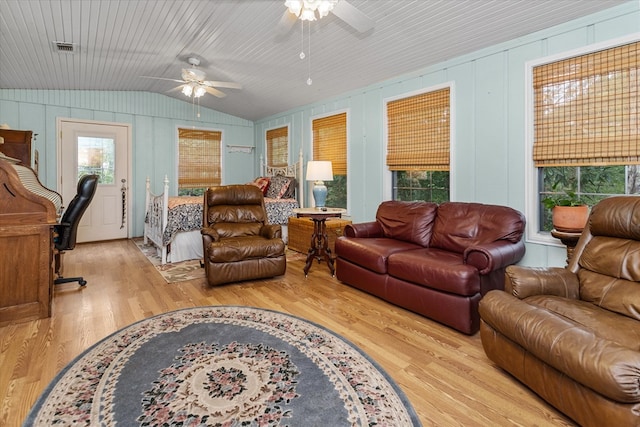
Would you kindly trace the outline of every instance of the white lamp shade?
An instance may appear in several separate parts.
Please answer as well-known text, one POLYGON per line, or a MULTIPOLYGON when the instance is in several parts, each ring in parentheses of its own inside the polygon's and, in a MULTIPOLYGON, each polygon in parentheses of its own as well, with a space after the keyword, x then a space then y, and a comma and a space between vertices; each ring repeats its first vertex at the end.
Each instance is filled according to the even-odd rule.
POLYGON ((332 165, 331 161, 309 161, 307 164, 306 181, 333 181, 333 176, 332 165))

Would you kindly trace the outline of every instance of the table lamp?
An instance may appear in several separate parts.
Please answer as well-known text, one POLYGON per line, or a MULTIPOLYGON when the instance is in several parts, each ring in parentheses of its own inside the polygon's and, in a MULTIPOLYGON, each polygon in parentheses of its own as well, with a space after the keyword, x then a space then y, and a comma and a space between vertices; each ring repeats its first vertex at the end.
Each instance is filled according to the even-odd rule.
POLYGON ((332 181, 333 179, 332 165, 331 161, 309 161, 307 164, 306 181, 314 181, 313 194, 316 207, 320 208, 325 207, 325 203, 327 195, 327 187, 325 186, 323 181, 332 181))

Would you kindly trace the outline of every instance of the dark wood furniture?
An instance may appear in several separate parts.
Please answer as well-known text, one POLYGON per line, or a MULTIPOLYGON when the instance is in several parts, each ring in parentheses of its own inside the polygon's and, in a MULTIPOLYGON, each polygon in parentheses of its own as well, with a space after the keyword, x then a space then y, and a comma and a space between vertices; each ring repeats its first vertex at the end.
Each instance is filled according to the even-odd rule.
POLYGON ((13 165, 8 162, 0 160, 0 325, 12 322, 32 320, 51 316, 52 289, 54 276, 53 267, 53 243, 52 230, 57 221, 58 210, 53 202, 30 191, 23 184, 13 165))
POLYGON ((0 145, 0 151, 7 156, 20 160, 22 164, 29 167, 33 166, 31 161, 32 151, 32 139, 33 135, 32 131, 0 129, 0 137, 4 138, 4 143, 0 145))
POLYGON ((564 232, 555 229, 551 231, 551 235, 555 238, 560 240, 562 244, 566 245, 567 256, 566 260, 566 264, 569 265, 576 245, 582 233, 580 232, 564 232))
POLYGON ((323 258, 326 262, 333 277, 335 274, 334 260, 331 254, 331 250, 328 245, 328 237, 326 229, 326 220, 329 218, 341 218, 342 214, 347 210, 340 208, 300 208, 292 210, 298 218, 309 218, 314 221, 314 228, 311 240, 311 246, 308 253, 304 269, 305 276, 307 276, 314 259, 321 263, 323 258))

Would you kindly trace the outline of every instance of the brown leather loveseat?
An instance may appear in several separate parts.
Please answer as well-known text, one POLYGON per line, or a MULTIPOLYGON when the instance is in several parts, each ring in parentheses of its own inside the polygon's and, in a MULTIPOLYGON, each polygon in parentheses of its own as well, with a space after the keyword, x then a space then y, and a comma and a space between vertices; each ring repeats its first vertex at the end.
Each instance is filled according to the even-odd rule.
POLYGON ((583 426, 640 426, 640 196, 623 196, 604 199, 592 208, 587 225, 566 268, 529 268, 514 266, 507 269, 504 291, 489 292, 480 303, 482 344, 488 357, 526 385, 548 402, 583 426))
POLYGON ((230 185, 209 188, 204 197, 202 238, 203 236, 204 264, 209 285, 217 285, 245 280, 265 278, 283 275, 286 269, 285 245, 281 238, 281 226, 268 224, 262 191, 254 185, 230 185))
POLYGON ((345 283, 370 293, 390 302, 445 324, 467 334, 476 333, 479 327, 478 302, 488 290, 503 288, 505 267, 519 261, 526 251, 522 238, 525 225, 524 215, 509 207, 474 203, 452 202, 443 203, 386 201, 379 205, 374 222, 346 225, 343 236, 337 239, 335 245, 337 278, 345 283))

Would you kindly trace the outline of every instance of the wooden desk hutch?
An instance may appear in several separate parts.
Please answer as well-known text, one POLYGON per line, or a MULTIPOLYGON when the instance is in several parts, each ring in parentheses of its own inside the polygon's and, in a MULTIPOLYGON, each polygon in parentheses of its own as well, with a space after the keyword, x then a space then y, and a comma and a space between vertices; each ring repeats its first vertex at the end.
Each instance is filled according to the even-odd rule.
POLYGON ((33 132, 31 131, 4 129, 0 129, 0 137, 4 138, 4 143, 0 145, 0 151, 6 156, 21 160, 22 165, 33 167, 31 160, 32 158, 32 142, 33 132))

